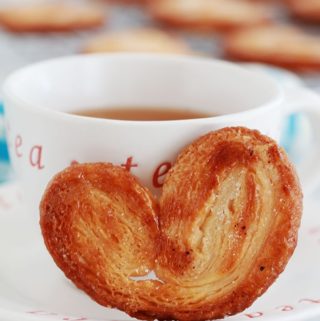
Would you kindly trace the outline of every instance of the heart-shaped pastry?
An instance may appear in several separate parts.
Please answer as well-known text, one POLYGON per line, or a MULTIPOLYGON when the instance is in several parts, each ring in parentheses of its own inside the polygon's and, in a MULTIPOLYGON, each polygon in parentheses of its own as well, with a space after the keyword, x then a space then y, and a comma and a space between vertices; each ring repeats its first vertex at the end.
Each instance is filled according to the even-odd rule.
POLYGON ((46 245, 56 263, 75 284, 97 302, 107 307, 119 308, 135 318, 152 319, 203 320, 221 318, 244 310, 272 284, 285 267, 295 248, 302 209, 302 195, 296 174, 282 149, 272 140, 256 131, 243 128, 225 128, 201 137, 184 149, 166 178, 159 205, 149 192, 130 173, 119 167, 104 163, 73 165, 55 176, 48 186, 41 203, 41 228, 46 245), (146 275, 153 270, 159 279, 138 280, 134 277, 146 275))
POLYGON ((264 24, 270 22, 273 14, 269 7, 246 0, 159 0, 149 1, 149 11, 154 18, 168 25, 190 29, 210 31, 212 30, 225 31, 236 29, 244 27, 264 24))
POLYGON ((303 71, 316 70, 320 70, 320 38, 316 36, 310 35, 303 32, 299 29, 294 27, 278 25, 246 29, 233 33, 225 38, 225 51, 227 57, 238 60, 260 62, 272 64, 291 69, 303 71))
POLYGON ((58 3, 40 3, 42 4, 14 6, 0 11, 0 23, 6 28, 12 31, 19 32, 41 32, 64 31, 68 31, 80 29, 85 29, 100 26, 105 22, 105 15, 100 7, 89 5, 77 5, 58 3))
POLYGON ((147 28, 141 28, 139 29, 135 29, 123 30, 115 32, 110 32, 92 39, 88 41, 83 50, 86 53, 115 52, 137 52, 160 53, 170 53, 187 55, 191 55, 192 51, 183 40, 159 29, 147 28))

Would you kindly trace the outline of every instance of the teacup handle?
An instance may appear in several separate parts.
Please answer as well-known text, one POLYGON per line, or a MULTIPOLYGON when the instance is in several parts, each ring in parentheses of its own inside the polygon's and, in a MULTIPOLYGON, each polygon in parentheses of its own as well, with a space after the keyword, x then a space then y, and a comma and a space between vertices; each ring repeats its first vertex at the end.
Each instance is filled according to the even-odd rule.
POLYGON ((316 187, 320 187, 320 96, 314 92, 304 87, 298 87, 296 88, 288 89, 286 92, 286 101, 285 112, 288 116, 296 112, 300 112, 306 114, 311 125, 314 137, 314 144, 315 146, 311 152, 310 157, 306 156, 298 170, 304 194, 308 194, 314 191, 316 187))

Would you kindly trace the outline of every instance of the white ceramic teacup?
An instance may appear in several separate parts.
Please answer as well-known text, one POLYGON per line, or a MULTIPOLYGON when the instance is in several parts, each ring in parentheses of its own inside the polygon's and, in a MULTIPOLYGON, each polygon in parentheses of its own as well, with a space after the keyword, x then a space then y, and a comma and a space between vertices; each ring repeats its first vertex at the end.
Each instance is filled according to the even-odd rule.
MULTIPOLYGON (((282 120, 288 113, 298 110, 312 114, 311 120, 320 122, 320 97, 302 88, 295 89, 290 95, 286 94, 267 76, 249 71, 230 63, 210 59, 152 55, 112 54, 110 55, 92 55, 68 57, 35 64, 16 72, 7 79, 4 88, 4 102, 8 137, 12 163, 23 185, 24 196, 35 217, 38 217, 37 207, 46 185, 54 174, 68 166, 74 161, 83 162, 109 162, 125 166, 155 193, 159 193, 165 175, 180 149, 199 136, 213 130, 227 126, 244 126, 257 129, 279 141, 282 120), (72 115, 68 112, 85 108, 110 107, 157 107, 190 109, 220 116, 199 119, 172 121, 127 121, 98 119, 72 115)), ((302 184, 311 184, 315 179, 316 165, 307 164, 303 171, 302 184)))

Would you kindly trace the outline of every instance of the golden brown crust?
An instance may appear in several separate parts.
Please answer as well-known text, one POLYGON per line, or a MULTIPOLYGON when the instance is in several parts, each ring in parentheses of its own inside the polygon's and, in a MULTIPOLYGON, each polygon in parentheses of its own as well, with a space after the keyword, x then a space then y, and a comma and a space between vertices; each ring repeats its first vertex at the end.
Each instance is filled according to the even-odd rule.
POLYGON ((227 31, 244 27, 269 23, 271 19, 270 13, 266 7, 246 0, 230 0, 226 1, 214 0, 156 0, 154 1, 149 1, 149 11, 153 17, 167 25, 197 30, 212 30, 227 31))
POLYGON ((305 1, 297 0, 286 0, 286 2, 293 15, 298 18, 309 22, 320 22, 320 1, 318 0, 309 0, 305 1))
POLYGON ((144 319, 204 320, 221 318, 244 310, 272 284, 285 267, 295 248, 302 209, 302 196, 297 176, 285 153, 269 138, 255 131, 239 127, 222 129, 203 136, 184 149, 166 178, 158 208, 151 195, 125 170, 110 164, 84 164, 71 167, 60 173, 49 184, 41 203, 41 226, 46 245, 57 264, 75 284, 102 305, 119 308, 134 317, 144 319), (160 280, 134 281, 131 276, 142 275, 153 269, 160 280))
POLYGON ((226 37, 224 46, 225 48, 225 54, 227 58, 244 61, 251 61, 271 64, 298 71, 313 71, 320 70, 320 38, 315 36, 307 35, 297 28, 279 25, 277 26, 268 26, 251 29, 247 29, 235 32, 226 37))
POLYGON ((192 54, 192 51, 185 42, 180 39, 175 37, 170 34, 158 29, 146 28, 142 28, 140 29, 135 29, 112 32, 102 35, 90 40, 84 47, 83 52, 87 53, 110 52, 137 52, 160 53, 169 53, 189 55, 192 54))
POLYGON ((5 9, 1 11, 0 20, 0 24, 11 31, 18 32, 40 32, 63 31, 67 31, 97 27, 103 24, 105 20, 105 16, 100 7, 90 6, 86 6, 66 4, 38 4, 33 6, 22 6, 5 9))

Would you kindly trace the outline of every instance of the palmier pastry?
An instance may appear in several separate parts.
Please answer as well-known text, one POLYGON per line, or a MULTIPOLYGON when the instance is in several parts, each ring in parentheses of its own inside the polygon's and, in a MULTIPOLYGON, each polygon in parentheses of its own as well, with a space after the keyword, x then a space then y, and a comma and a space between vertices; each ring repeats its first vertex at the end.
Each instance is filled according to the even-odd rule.
POLYGON ((138 52, 161 53, 191 54, 191 50, 185 42, 163 31, 156 29, 146 28, 144 29, 138 29, 126 30, 115 32, 111 32, 107 34, 99 36, 89 41, 82 50, 87 53, 110 52, 138 52))
POLYGON ((150 0, 107 0, 107 1, 115 4, 128 5, 139 5, 144 4, 148 1, 150 0))
POLYGON ((77 286, 99 303, 107 307, 116 307, 137 318, 167 320, 203 320, 220 318, 237 313, 246 308, 270 286, 284 269, 295 248, 302 209, 302 195, 296 174, 287 157, 274 141, 256 131, 243 128, 225 128, 201 137, 184 149, 166 178, 159 204, 143 186, 130 173, 119 167, 104 163, 73 165, 55 176, 48 186, 40 205, 42 233, 47 247, 56 263, 77 286), (138 280, 134 277, 145 275, 153 270, 159 279, 138 280))
POLYGON ((184 27, 188 29, 205 30, 222 30, 222 31, 255 25, 264 24, 270 20, 270 14, 265 6, 248 1, 242 0, 157 0, 149 2, 149 9, 154 18, 172 26, 184 27))
POLYGON ((18 32, 40 32, 63 31, 67 31, 94 27, 104 24, 105 16, 99 7, 88 5, 84 6, 60 3, 55 4, 51 3, 46 4, 40 4, 14 7, 2 10, 0 17, 0 23, 5 27, 10 30, 18 32))
POLYGON ((287 26, 267 26, 257 28, 238 31, 225 38, 225 51, 228 58, 245 61, 252 61, 272 64, 291 69, 303 71, 316 70, 320 70, 320 38, 315 36, 309 35, 296 28, 287 26))
POLYGON ((289 8, 293 14, 295 16, 301 19, 312 22, 320 22, 320 0, 309 0, 305 1, 301 0, 289 0, 285 1, 287 2, 289 8))

